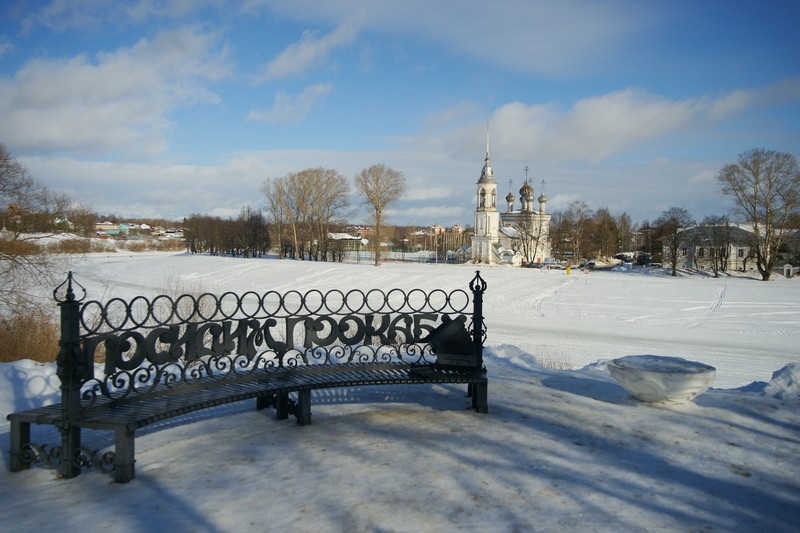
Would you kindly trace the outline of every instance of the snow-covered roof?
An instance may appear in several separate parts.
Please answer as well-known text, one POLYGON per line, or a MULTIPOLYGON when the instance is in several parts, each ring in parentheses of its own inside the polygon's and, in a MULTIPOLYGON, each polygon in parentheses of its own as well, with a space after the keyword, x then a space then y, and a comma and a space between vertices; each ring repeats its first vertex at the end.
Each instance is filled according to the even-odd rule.
POLYGON ((501 233, 511 238, 517 239, 522 237, 522 234, 516 228, 510 226, 506 226, 499 228, 500 233, 501 233))
POLYGON ((351 235, 346 233, 336 233, 330 232, 332 233, 328 233, 328 238, 332 240, 345 241, 356 241, 360 240, 360 237, 351 235))

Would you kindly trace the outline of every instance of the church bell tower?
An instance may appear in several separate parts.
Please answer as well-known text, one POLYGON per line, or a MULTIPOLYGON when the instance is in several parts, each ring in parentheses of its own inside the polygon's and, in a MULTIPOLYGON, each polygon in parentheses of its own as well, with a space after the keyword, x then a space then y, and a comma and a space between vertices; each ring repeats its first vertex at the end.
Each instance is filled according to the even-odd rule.
POLYGON ((500 219, 500 214, 496 207, 497 195, 497 184, 491 164, 489 145, 489 134, 487 125, 486 155, 485 162, 480 177, 476 185, 476 202, 474 236, 472 240, 472 262, 479 262, 490 263, 494 262, 494 245, 497 244, 500 219))

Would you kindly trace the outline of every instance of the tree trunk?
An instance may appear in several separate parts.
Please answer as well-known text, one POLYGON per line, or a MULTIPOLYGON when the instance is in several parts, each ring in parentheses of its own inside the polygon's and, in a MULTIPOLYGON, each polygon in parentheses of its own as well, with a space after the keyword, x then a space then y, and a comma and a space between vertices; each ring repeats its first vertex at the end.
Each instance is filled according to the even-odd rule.
POLYGON ((380 244, 381 224, 381 212, 377 209, 375 213, 375 217, 376 225, 375 223, 374 242, 374 266, 380 266, 381 264, 380 244))

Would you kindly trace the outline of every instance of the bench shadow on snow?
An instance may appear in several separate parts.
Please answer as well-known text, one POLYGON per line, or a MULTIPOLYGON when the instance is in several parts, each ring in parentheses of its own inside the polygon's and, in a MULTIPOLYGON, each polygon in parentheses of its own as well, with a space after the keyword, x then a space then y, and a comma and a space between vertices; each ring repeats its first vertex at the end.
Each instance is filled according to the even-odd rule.
MULTIPOLYGON (((414 405, 436 411, 465 410, 469 408, 469 401, 466 395, 466 386, 442 384, 434 385, 421 384, 407 385, 400 384, 392 387, 380 386, 362 386, 312 390, 312 415, 315 406, 319 407, 345 404, 369 406, 370 410, 380 410, 385 408, 381 404, 389 403, 414 405)), ((219 418, 255 411, 255 400, 245 400, 229 404, 202 410, 157 422, 136 432, 140 437, 219 418)), ((82 432, 83 447, 88 450, 106 451, 114 446, 114 433, 109 431, 84 428, 82 432)), ((47 425, 31 424, 32 443, 45 444, 49 449, 60 444, 60 434, 55 427, 47 425)), ((2 451, 4 466, 8 469, 9 453, 8 425, 0 431, 0 451, 2 451)), ((294 425, 296 419, 291 415, 287 421, 275 420, 275 409, 270 407, 260 412, 268 423, 294 425)), ((43 405, 52 404, 60 398, 54 393, 43 405)), ((41 464, 33 468, 43 468, 41 464)), ((37 375, 35 381, 42 379, 37 375)), ((38 402, 31 406, 38 406, 38 402)))
POLYGON ((616 404, 624 403, 632 398, 630 394, 621 387, 615 383, 601 380, 590 377, 579 376, 570 372, 563 375, 550 376, 541 380, 541 384, 546 387, 600 401, 616 404))

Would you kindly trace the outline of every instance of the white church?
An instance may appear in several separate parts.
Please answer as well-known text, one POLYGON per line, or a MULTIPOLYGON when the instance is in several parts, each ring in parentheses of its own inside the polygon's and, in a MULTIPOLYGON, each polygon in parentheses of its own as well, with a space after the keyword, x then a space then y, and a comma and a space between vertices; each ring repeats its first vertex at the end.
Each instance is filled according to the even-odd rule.
POLYGON ((542 191, 538 199, 538 210, 534 202, 534 189, 528 182, 527 178, 519 191, 520 201, 519 209, 515 209, 515 195, 510 191, 506 197, 506 212, 499 212, 497 206, 497 184, 491 164, 487 132, 487 147, 485 161, 476 189, 476 203, 474 233, 471 243, 471 257, 473 263, 520 265, 524 263, 542 263, 545 258, 550 256, 551 249, 549 235, 550 215, 546 213, 547 198, 542 191))

